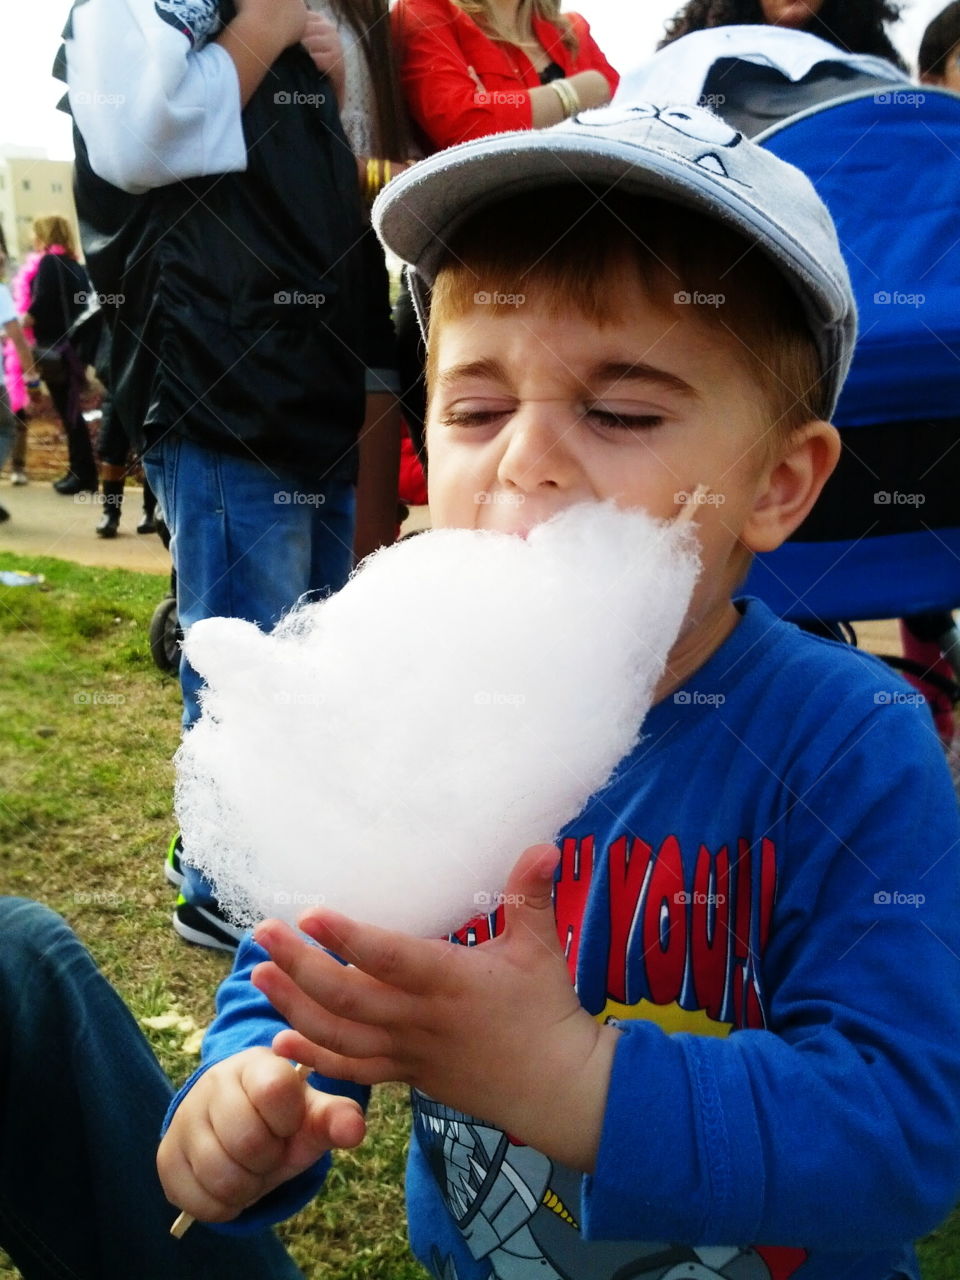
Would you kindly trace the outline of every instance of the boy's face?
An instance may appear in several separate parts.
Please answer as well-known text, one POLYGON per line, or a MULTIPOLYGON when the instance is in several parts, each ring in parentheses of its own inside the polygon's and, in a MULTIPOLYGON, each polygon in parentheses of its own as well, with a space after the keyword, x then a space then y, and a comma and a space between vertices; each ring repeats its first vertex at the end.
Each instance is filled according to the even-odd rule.
POLYGON ((737 339, 725 333, 719 318, 704 323, 692 305, 677 305, 667 311, 651 302, 639 283, 617 282, 623 297, 622 318, 602 326, 580 313, 549 314, 530 287, 522 304, 496 313, 480 302, 465 317, 433 326, 434 370, 427 424, 431 516, 434 527, 489 529, 521 534, 573 503, 612 499, 622 507, 641 507, 656 518, 676 517, 699 485, 710 490, 695 513, 704 564, 690 615, 697 623, 726 608, 745 567, 743 533, 771 465, 762 392, 736 355, 737 339))

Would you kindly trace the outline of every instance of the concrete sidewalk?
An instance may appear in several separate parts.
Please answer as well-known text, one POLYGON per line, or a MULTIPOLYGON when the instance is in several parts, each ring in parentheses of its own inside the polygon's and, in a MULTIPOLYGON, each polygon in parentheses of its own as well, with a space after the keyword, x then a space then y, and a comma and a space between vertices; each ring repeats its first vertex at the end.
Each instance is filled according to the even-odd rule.
POLYGON ((170 575, 170 557, 157 535, 138 535, 135 531, 142 514, 140 486, 127 486, 119 535, 114 539, 99 539, 94 531, 102 512, 97 496, 85 493, 70 497, 57 494, 48 480, 38 479, 25 486, 13 488, 6 479, 0 486, 0 504, 10 512, 11 518, 0 525, 0 549, 26 556, 51 556, 90 566, 126 569, 170 575))

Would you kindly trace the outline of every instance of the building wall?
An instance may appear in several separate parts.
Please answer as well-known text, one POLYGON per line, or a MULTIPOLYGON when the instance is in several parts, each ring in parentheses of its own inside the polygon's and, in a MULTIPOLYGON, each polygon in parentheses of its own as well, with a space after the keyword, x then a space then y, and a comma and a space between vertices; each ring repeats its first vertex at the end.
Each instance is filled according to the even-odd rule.
POLYGON ((73 165, 71 161, 8 155, 0 158, 0 218, 11 255, 21 262, 32 247, 32 223, 37 216, 57 214, 67 217, 73 229, 79 251, 79 234, 72 190, 73 165))

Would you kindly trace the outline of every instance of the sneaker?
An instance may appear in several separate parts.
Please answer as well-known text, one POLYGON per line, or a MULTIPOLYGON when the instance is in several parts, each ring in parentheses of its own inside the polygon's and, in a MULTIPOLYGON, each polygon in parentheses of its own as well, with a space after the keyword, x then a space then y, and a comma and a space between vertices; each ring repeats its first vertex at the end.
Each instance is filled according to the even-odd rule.
POLYGON ((23 486, 29 483, 26 473, 22 471, 15 470, 11 472, 10 479, 10 484, 13 486, 23 486))
POLYGON ((167 880, 174 886, 179 889, 183 884, 185 877, 182 867, 183 844, 181 835, 179 831, 171 840, 164 863, 164 873, 167 880))
POLYGON ((232 952, 236 950, 245 930, 228 922, 214 902, 201 906, 188 902, 180 895, 173 914, 172 921, 175 932, 186 941, 196 945, 232 952))

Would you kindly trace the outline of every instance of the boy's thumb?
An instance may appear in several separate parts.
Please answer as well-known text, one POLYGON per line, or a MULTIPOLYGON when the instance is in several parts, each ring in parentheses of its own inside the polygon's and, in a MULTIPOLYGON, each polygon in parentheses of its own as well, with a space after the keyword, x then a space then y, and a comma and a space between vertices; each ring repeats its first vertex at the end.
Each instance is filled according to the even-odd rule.
POLYGON ((520 930, 531 934, 539 941, 549 946, 551 950, 559 951, 553 902, 554 873, 560 856, 559 850, 553 845, 541 844, 527 848, 515 865, 508 881, 504 897, 505 928, 513 932, 520 930))

